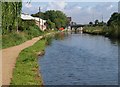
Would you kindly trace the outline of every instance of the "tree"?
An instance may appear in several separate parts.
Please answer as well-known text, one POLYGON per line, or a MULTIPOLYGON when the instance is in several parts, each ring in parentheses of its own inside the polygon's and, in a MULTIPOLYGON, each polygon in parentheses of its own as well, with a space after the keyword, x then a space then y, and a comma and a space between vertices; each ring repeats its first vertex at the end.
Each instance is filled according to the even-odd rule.
POLYGON ((120 24, 120 13, 114 12, 116 13, 113 13, 107 23, 107 24, 109 27, 109 33, 111 37, 115 37, 120 38, 120 28, 119 30, 120 24))
POLYGON ((48 18, 47 23, 47 28, 50 29, 54 29, 55 27, 55 23, 51 22, 48 18))
POLYGON ((43 19, 45 19, 45 14, 43 12, 39 12, 35 14, 30 15, 34 17, 39 17, 43 19))
MULTIPOLYGON (((44 13, 41 14, 44 14, 40 16, 42 18, 46 20, 49 20, 47 21, 48 27, 49 28, 53 28, 55 25, 55 28, 66 27, 68 25, 68 21, 67 16, 61 11, 49 10, 44 13), (42 16, 43 16, 44 17, 42 17, 42 16)), ((32 14, 32 16, 39 17, 39 14, 40 13, 35 13, 37 14, 32 14)))
POLYGON ((22 7, 22 2, 2 2, 2 33, 5 34, 8 32, 12 32, 10 31, 15 30, 16 30, 17 32, 19 23, 20 19, 19 21, 22 7))
POLYGON ((98 25, 99 23, 99 21, 97 20, 95 20, 95 25, 98 25))
POLYGON ((90 25, 93 25, 93 22, 89 22, 90 25))
POLYGON ((112 25, 113 20, 114 22, 118 22, 118 20, 117 20, 120 15, 120 13, 114 12, 116 13, 113 13, 107 23, 108 26, 112 25))
POLYGON ((102 26, 106 25, 106 23, 102 21, 103 22, 99 22, 98 26, 102 26))

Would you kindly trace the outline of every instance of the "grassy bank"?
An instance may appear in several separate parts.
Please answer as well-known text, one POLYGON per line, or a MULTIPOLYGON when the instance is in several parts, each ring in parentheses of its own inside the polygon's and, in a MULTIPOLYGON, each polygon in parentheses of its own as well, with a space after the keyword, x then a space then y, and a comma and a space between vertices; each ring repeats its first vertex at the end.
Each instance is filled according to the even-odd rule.
MULTIPOLYGON (((10 34, 4 35, 2 36, 2 41, 1 41, 2 42, 2 47, 4 49, 4 48, 8 48, 8 47, 15 46, 20 44, 35 37, 42 35, 44 35, 48 33, 57 32, 57 31, 51 31, 50 29, 49 31, 44 31, 44 32, 40 31, 40 29, 35 29, 34 27, 33 30, 34 32, 31 31, 31 30, 28 32, 28 31, 25 31, 25 32, 19 32, 17 33, 17 32, 14 32, 14 33, 9 33, 10 34), (32 33, 32 34, 31 33, 32 33)), ((1 40, 1 39, 0 40, 1 40)))
POLYGON ((116 12, 114 12, 111 16, 109 20, 106 22, 108 23, 100 22, 97 20, 96 20, 94 25, 91 21, 89 24, 91 25, 89 26, 84 27, 84 31, 82 32, 92 34, 98 34, 106 36, 110 38, 117 39, 119 40, 120 38, 120 28, 119 30, 120 24, 120 13, 116 12))
POLYGON ((27 34, 24 32, 18 32, 20 33, 14 32, 16 33, 11 33, 7 35, 3 35, 2 38, 2 47, 3 49, 6 48, 13 46, 19 45, 20 44, 35 37, 39 36, 44 34, 44 32, 41 32, 41 33, 37 35, 34 35, 30 34, 32 35, 27 34))
POLYGON ((101 26, 97 26, 93 27, 91 26, 88 26, 84 27, 84 28, 83 32, 86 33, 96 35, 104 35, 108 32, 106 32, 107 30, 106 31, 105 27, 101 26))
POLYGON ((44 31, 43 33, 37 25, 36 25, 34 21, 22 21, 22 25, 20 26, 19 27, 19 31, 18 32, 16 31, 10 31, 3 34, 1 38, 0 36, 1 39, 2 37, 2 48, 7 48, 13 46, 18 45, 24 42, 33 38, 44 34, 44 31))
POLYGON ((46 41, 44 38, 43 40, 41 40, 37 42, 32 46, 28 48, 27 48, 22 51, 21 52, 18 57, 15 68, 13 73, 13 77, 11 83, 11 85, 42 85, 43 83, 42 84, 42 80, 41 76, 39 76, 37 59, 38 57, 38 52, 43 51, 45 49, 46 41))
POLYGON ((87 26, 86 28, 85 26, 83 32, 86 33, 94 35, 102 35, 107 36, 107 37, 116 39, 120 38, 120 30, 118 28, 114 28, 106 26, 93 26, 95 27, 91 26, 87 26))

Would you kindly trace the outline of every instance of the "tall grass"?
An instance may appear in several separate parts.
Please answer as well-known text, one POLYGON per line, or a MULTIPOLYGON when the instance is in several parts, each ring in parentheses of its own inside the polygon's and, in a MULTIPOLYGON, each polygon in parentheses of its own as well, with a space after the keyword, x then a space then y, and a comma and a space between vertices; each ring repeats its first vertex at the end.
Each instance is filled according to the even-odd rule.
POLYGON ((37 25, 36 26, 34 22, 30 21, 23 21, 22 25, 20 26, 19 27, 19 32, 13 31, 6 34, 3 34, 2 37, 2 48, 6 48, 20 44, 24 42, 33 38, 34 37, 40 36, 40 35, 44 34, 44 31, 43 33, 37 25))

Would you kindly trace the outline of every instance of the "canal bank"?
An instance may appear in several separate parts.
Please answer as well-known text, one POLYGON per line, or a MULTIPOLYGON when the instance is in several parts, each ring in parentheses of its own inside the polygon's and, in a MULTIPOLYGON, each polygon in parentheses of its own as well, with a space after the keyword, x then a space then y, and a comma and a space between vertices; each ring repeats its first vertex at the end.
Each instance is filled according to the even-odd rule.
POLYGON ((108 26, 96 26, 92 27, 94 26, 90 26, 88 27, 84 27, 83 32, 84 33, 90 34, 93 35, 102 35, 111 39, 114 39, 119 40, 120 36, 119 29, 118 30, 112 29, 110 27, 110 30, 108 26))
POLYGON ((116 42, 112 42, 109 38, 103 36, 84 34, 83 34, 65 33, 67 34, 61 33, 52 40, 51 45, 47 46, 45 50, 45 55, 41 57, 40 58, 38 62, 40 67, 40 71, 42 75, 43 79, 45 85, 117 85, 118 83, 118 46, 119 46, 116 42))
POLYGON ((15 67, 13 73, 12 79, 10 84, 13 85, 43 85, 43 80, 42 82, 41 74, 39 73, 37 61, 38 56, 42 55, 44 54, 44 50, 46 46, 46 43, 47 39, 45 38, 44 37, 55 34, 57 32, 51 32, 53 33, 49 33, 41 37, 41 39, 39 38, 40 40, 33 45, 21 51, 17 59, 15 67))

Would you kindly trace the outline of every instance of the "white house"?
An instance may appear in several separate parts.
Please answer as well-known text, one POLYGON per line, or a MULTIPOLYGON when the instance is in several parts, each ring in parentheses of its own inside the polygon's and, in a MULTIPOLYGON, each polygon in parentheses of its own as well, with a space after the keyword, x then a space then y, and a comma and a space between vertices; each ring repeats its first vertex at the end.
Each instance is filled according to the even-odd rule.
POLYGON ((45 29, 46 31, 46 20, 40 19, 42 18, 34 17, 34 19, 36 23, 36 26, 37 24, 40 28, 41 29, 44 31, 45 29))
POLYGON ((46 30, 46 20, 44 20, 40 18, 36 17, 32 17, 32 16, 28 14, 22 13, 21 16, 22 19, 25 20, 35 20, 37 26, 38 25, 42 31, 46 30))

